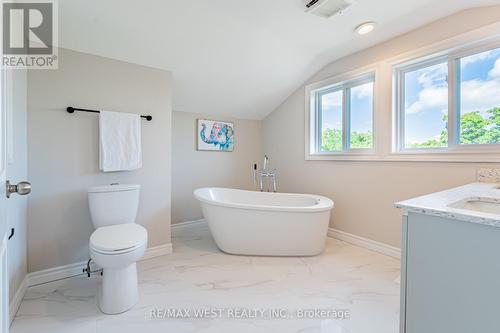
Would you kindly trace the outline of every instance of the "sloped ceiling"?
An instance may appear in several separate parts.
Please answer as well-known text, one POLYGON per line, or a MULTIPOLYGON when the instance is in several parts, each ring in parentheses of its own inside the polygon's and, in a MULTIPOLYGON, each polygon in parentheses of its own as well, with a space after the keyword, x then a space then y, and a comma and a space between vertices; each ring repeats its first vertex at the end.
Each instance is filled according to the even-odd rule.
POLYGON ((499 0, 358 0, 341 15, 326 19, 305 13, 303 0, 69 0, 59 1, 60 21, 60 43, 62 47, 172 71, 174 79, 174 110, 255 119, 261 119, 271 112, 308 78, 331 61, 378 43, 455 12, 475 6, 497 4, 499 0), (359 24, 366 21, 377 21, 377 30, 370 35, 360 36, 352 31, 359 24))

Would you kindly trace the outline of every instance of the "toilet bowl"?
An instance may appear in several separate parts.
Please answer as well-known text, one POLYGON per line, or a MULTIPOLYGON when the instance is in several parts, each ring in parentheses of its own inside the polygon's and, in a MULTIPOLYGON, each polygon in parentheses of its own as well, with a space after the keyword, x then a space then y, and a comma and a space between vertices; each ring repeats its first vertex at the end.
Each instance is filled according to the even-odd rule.
POLYGON ((131 308, 138 302, 139 298, 136 262, 144 255, 147 245, 147 232, 145 228, 135 223, 137 213, 140 185, 129 185, 111 184, 113 185, 100 186, 89 189, 89 204, 92 221, 96 229, 92 234, 89 241, 90 256, 95 263, 103 269, 103 276, 102 283, 99 287, 98 302, 101 311, 106 314, 116 314, 124 312, 131 308))

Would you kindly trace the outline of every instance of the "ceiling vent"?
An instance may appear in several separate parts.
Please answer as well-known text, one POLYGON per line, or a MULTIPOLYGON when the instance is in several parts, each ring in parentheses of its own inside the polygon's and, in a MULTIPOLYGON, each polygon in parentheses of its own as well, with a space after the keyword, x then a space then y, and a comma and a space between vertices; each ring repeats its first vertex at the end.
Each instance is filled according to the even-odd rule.
POLYGON ((306 0, 306 12, 314 14, 325 18, 329 18, 337 14, 339 14, 348 7, 352 5, 353 0, 306 0))

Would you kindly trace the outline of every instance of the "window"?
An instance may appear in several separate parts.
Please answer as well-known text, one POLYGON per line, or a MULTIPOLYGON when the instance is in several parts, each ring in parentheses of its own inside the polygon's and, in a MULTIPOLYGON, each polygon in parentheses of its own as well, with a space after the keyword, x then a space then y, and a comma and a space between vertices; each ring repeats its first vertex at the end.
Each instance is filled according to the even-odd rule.
POLYGON ((349 105, 350 107, 350 114, 349 112, 350 120, 350 133, 349 137, 350 141, 350 147, 353 149, 369 149, 373 148, 373 95, 374 87, 373 80, 365 83, 351 88, 349 93, 350 99, 349 105))
POLYGON ((395 68, 396 93, 396 140, 395 145, 397 151, 426 150, 450 150, 459 151, 475 145, 485 145, 500 144, 500 48, 483 50, 485 49, 440 56, 399 66, 395 68))
POLYGON ((311 91, 311 143, 312 141, 311 154, 329 154, 364 153, 372 151, 373 147, 373 106, 374 74, 372 73, 355 79, 322 87, 311 91))
POLYGON ((439 63, 409 69, 404 72, 404 148, 423 148, 446 147, 448 143, 447 128, 447 124, 446 120, 448 112, 448 85, 447 81, 448 69, 446 62, 437 62, 439 63))
POLYGON ((319 132, 322 135, 318 138, 320 141, 320 149, 324 152, 338 152, 343 150, 343 91, 341 90, 335 90, 337 91, 323 92, 318 93, 319 105, 319 119, 322 119, 319 123, 319 132))
POLYGON ((458 81, 459 86, 458 93, 460 121, 459 125, 460 131, 460 144, 466 145, 477 144, 496 144, 500 143, 500 48, 496 48, 488 51, 474 54, 460 58, 456 60, 456 66, 459 70, 458 81))

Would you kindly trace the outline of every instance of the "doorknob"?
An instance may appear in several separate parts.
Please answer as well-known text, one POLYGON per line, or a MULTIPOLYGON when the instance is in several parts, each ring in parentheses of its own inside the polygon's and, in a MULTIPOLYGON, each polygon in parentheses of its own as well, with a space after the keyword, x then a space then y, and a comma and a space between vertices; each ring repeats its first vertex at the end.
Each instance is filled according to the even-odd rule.
POLYGON ((17 185, 13 185, 9 183, 11 182, 7 180, 6 183, 6 195, 8 199, 12 193, 16 193, 20 195, 26 195, 30 193, 31 191, 31 185, 30 183, 25 181, 21 182, 20 181, 17 185))

